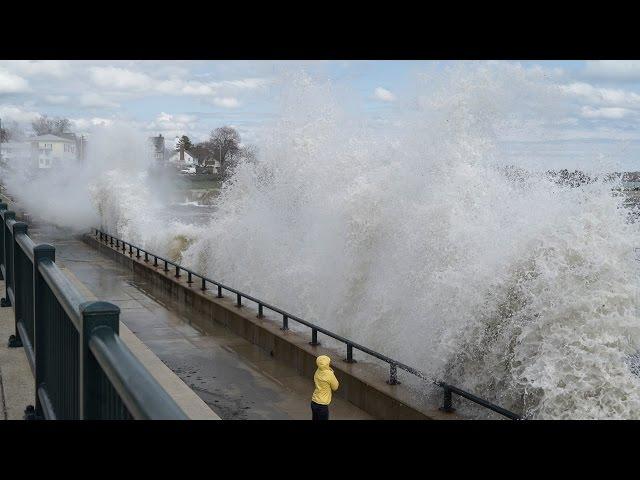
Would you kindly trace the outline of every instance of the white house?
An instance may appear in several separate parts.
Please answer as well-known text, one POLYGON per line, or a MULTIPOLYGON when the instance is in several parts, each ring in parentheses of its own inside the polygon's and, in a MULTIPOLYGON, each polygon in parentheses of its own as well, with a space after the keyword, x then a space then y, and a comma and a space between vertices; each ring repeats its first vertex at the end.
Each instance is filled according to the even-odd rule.
POLYGON ((175 152, 170 156, 168 161, 172 164, 182 167, 185 166, 193 166, 197 164, 197 162, 193 156, 189 152, 185 150, 181 150, 175 152))
POLYGON ((75 140, 51 134, 37 136, 32 138, 30 142, 32 155, 35 160, 37 168, 43 169, 47 169, 53 166, 59 166, 65 163, 77 160, 76 144, 75 140))
POLYGON ((220 168, 220 162, 214 159, 213 164, 210 164, 205 167, 200 166, 199 160, 190 152, 180 145, 180 137, 176 136, 174 142, 174 147, 176 151, 172 153, 168 160, 169 163, 183 170, 188 170, 193 173, 197 172, 200 173, 211 173, 215 174, 219 172, 220 168))

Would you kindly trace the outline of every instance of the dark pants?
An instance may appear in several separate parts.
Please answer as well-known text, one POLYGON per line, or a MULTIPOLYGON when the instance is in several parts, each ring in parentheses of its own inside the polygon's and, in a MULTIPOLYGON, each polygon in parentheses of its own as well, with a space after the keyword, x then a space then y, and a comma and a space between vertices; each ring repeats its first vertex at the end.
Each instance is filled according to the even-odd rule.
POLYGON ((312 416, 312 420, 316 421, 317 420, 329 420, 329 409, 328 405, 324 405, 318 404, 312 401, 311 404, 312 416))

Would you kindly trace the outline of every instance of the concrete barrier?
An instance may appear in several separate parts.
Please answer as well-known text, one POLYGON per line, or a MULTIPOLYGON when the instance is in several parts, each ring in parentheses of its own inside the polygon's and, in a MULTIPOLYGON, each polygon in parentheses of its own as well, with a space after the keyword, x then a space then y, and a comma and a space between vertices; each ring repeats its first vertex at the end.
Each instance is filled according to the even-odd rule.
POLYGON ((426 400, 403 385, 387 385, 388 369, 373 363, 360 360, 355 364, 342 361, 345 355, 337 350, 320 346, 310 346, 310 334, 305 335, 292 330, 281 331, 279 319, 271 318, 267 315, 258 319, 254 310, 247 306, 237 307, 233 297, 218 298, 213 294, 200 291, 199 283, 187 284, 186 274, 176 279, 174 270, 164 271, 161 263, 155 268, 152 261, 145 263, 142 256, 139 260, 134 254, 124 253, 99 241, 92 234, 86 234, 83 239, 86 243, 132 271, 137 276, 151 285, 154 289, 171 298, 182 312, 188 315, 192 321, 205 330, 214 323, 223 325, 231 331, 263 349, 276 359, 294 367, 303 376, 312 377, 316 369, 315 359, 319 355, 329 355, 332 359, 332 366, 341 386, 336 394, 378 419, 406 420, 461 419, 458 415, 440 412, 435 406, 426 404, 426 400))

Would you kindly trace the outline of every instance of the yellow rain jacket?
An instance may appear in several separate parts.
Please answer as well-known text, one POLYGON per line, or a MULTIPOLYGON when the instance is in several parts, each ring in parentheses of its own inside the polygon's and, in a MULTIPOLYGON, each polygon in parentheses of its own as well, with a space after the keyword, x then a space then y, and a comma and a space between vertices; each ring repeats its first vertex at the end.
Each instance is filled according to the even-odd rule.
POLYGON ((330 358, 325 355, 317 356, 316 363, 318 367, 314 375, 315 389, 311 400, 317 404, 326 405, 330 405, 332 398, 332 391, 336 391, 338 389, 339 383, 333 371, 330 367, 330 358))

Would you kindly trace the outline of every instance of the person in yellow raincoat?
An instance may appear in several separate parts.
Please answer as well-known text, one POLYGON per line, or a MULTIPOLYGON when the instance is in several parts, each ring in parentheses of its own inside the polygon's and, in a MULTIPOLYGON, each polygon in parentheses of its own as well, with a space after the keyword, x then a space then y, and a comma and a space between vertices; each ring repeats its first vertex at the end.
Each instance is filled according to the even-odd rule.
POLYGON ((329 405, 332 399, 332 393, 338 389, 339 383, 333 371, 330 367, 330 356, 322 355, 316 358, 317 369, 314 376, 315 389, 312 396, 311 406, 312 414, 312 420, 329 420, 329 405))

